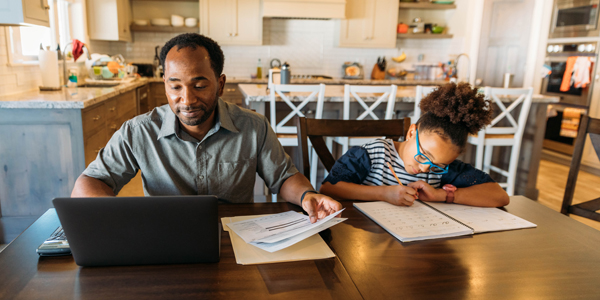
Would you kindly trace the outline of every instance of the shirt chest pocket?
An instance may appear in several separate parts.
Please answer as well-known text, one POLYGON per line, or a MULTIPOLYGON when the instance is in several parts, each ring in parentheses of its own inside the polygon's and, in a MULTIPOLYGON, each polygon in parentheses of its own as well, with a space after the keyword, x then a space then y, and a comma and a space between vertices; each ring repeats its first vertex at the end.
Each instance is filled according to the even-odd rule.
POLYGON ((256 168, 255 160, 249 159, 236 161, 220 162, 218 165, 218 197, 233 202, 246 202, 236 198, 251 199, 253 192, 255 180, 256 168))

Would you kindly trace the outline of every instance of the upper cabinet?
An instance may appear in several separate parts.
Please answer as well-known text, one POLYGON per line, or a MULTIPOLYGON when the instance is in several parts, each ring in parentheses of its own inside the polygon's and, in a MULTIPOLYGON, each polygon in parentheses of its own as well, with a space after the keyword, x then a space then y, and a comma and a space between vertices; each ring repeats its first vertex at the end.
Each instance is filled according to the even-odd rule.
POLYGON ((261 0, 200 0, 200 33, 213 39, 221 45, 262 45, 262 23, 261 0))
POLYGON ((346 19, 340 20, 339 25, 339 47, 372 48, 394 48, 396 45, 396 29, 398 18, 399 0, 347 0, 346 5, 346 19))
POLYGON ((345 10, 346 0, 321 0, 317 1, 313 0, 263 0, 263 17, 277 17, 300 18, 337 18, 341 19, 345 18, 345 10))
POLYGON ((5 25, 37 25, 49 27, 49 10, 50 8, 47 0, 2 0, 0 3, 0 24, 5 25))
POLYGON ((87 12, 89 37, 93 40, 118 41, 131 41, 131 34, 129 26, 130 22, 130 8, 129 0, 87 0, 87 12))

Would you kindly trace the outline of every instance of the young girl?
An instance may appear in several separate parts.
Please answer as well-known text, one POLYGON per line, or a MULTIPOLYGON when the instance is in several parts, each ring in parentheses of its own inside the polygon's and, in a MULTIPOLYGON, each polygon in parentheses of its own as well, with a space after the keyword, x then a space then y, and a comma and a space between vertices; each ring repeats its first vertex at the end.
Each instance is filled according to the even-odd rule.
POLYGON ((390 139, 377 139, 360 147, 353 147, 337 161, 321 187, 320 192, 337 199, 364 200, 381 200, 397 205, 413 205, 414 199, 490 207, 506 206, 510 202, 507 193, 485 173, 456 159, 464 150, 469 134, 475 134, 492 121, 492 113, 489 101, 467 83, 450 83, 436 89, 421 101, 420 108, 424 113, 416 123, 411 125, 403 142, 397 142, 390 139), (400 186, 388 164, 389 163, 402 183, 400 186))

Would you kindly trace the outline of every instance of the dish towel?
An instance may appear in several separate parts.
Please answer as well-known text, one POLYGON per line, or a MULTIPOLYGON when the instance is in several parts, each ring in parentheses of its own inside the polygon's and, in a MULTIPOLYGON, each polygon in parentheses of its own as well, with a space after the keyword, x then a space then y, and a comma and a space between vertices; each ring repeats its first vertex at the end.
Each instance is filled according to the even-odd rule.
POLYGON ((571 80, 573 84, 572 85, 576 88, 585 88, 590 82, 590 76, 591 62, 589 57, 578 57, 574 65, 573 70, 573 75, 571 80))
POLYGON ((566 92, 570 89, 571 83, 571 79, 573 71, 573 68, 578 57, 576 56, 572 56, 567 58, 566 66, 562 82, 560 87, 560 91, 565 92, 566 92))
POLYGON ((76 39, 73 39, 72 44, 72 54, 75 62, 83 53, 83 49, 84 43, 76 39))

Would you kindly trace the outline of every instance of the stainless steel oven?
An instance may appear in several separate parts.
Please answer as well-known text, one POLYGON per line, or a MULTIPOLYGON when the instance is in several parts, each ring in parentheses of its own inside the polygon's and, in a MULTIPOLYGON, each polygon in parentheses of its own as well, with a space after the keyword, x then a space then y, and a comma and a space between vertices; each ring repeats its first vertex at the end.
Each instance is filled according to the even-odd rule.
POLYGON ((550 38, 577 37, 598 37, 600 33, 598 10, 600 2, 600 0, 555 0, 554 5, 553 17, 550 29, 550 38))
POLYGON ((597 78, 596 71, 596 62, 598 55, 597 42, 587 42, 583 43, 550 43, 547 47, 545 63, 551 70, 550 75, 543 79, 541 94, 560 97, 560 103, 550 105, 543 147, 563 154, 572 155, 578 124, 581 117, 587 114, 595 82, 597 78), (589 80, 588 84, 577 87, 574 83, 582 78, 574 74, 574 70, 578 72, 584 70, 589 80), (575 66, 581 57, 586 68, 581 68, 581 65, 575 66))

